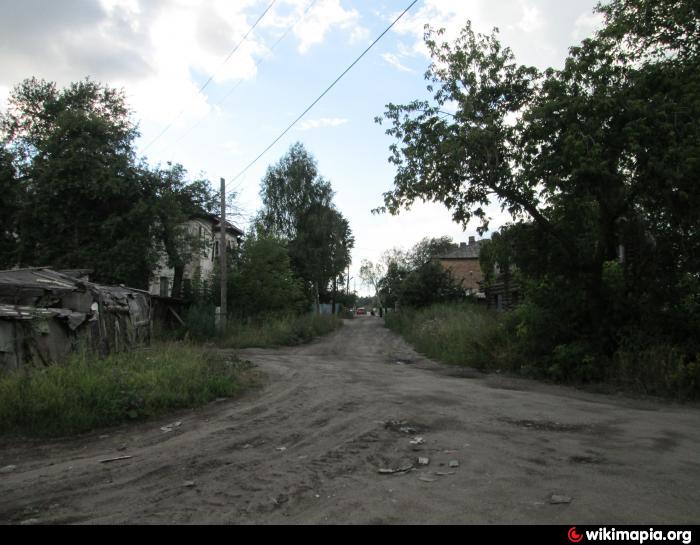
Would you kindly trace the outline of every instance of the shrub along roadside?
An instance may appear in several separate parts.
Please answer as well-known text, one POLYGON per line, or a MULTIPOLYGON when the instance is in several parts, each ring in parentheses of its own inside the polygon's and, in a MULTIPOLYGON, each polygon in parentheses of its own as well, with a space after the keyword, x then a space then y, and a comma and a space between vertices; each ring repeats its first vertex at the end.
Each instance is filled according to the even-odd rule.
POLYGON ((244 320, 236 320, 229 323, 226 334, 219 344, 226 348, 241 348, 256 347, 263 348, 303 344, 312 340, 316 337, 330 333, 342 326, 342 320, 336 316, 311 314, 295 316, 274 316, 244 320))
POLYGON ((89 354, 75 354, 64 364, 37 369, 31 368, 0 374, 0 432, 36 436, 56 436, 86 432, 94 429, 159 415, 172 410, 199 406, 220 397, 229 397, 258 383, 259 375, 249 364, 224 358, 214 352, 190 344, 174 343, 162 343, 108 356, 102 360, 89 354))
POLYGON ((419 309, 404 309, 400 312, 387 314, 385 322, 388 327, 403 336, 415 349, 429 357, 450 364, 469 366, 482 370, 492 370, 501 369, 506 363, 508 340, 501 316, 470 302, 437 304, 419 309))
POLYGON ((598 391, 622 390, 630 393, 659 396, 681 400, 700 399, 700 355, 690 359, 681 351, 670 346, 639 339, 626 343, 609 359, 592 361, 592 357, 585 347, 579 349, 572 345, 557 345, 550 356, 531 357, 529 341, 516 326, 518 314, 528 310, 526 305, 513 314, 499 314, 469 303, 435 305, 421 309, 405 309, 398 313, 387 314, 386 325, 401 335, 418 351, 433 359, 446 363, 473 367, 485 371, 507 371, 531 378, 542 379, 563 383, 592 386, 598 391), (599 368, 597 373, 583 373, 580 369, 599 368), (577 368, 577 373, 565 371, 577 368))

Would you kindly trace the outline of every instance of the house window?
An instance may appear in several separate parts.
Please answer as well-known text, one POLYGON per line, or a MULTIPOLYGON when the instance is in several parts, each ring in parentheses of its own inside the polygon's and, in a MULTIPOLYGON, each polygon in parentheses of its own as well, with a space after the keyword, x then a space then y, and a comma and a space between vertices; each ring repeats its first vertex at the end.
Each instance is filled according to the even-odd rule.
POLYGON ((169 295, 169 281, 168 277, 160 277, 160 296, 164 297, 168 297, 169 295))

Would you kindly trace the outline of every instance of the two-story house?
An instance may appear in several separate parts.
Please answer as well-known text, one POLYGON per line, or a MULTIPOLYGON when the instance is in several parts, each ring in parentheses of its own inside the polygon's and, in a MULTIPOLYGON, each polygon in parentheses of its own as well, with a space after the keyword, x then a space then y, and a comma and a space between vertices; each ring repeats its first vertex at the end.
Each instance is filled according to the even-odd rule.
MULTIPOLYGON (((184 227, 189 235, 201 241, 200 250, 194 252, 189 262, 185 265, 183 273, 183 291, 188 292, 188 285, 195 279, 207 281, 211 279, 220 253, 220 221, 217 215, 202 213, 194 215, 185 223, 184 227)), ((152 277, 149 289, 150 294, 166 297, 173 296, 172 290, 175 278, 175 270, 167 265, 167 256, 162 254, 152 277)), ((228 221, 226 227, 226 246, 229 251, 237 249, 241 242, 243 231, 228 221)))

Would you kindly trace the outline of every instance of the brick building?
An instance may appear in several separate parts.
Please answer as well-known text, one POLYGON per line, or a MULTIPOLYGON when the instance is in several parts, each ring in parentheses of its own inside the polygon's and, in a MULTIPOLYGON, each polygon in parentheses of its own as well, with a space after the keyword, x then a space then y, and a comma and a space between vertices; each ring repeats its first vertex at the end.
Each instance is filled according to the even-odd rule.
POLYGON ((483 279, 483 275, 481 269, 479 259, 480 248, 483 241, 476 241, 474 237, 469 237, 469 243, 461 243, 460 247, 444 255, 435 258, 445 269, 450 270, 454 278, 457 282, 462 281, 462 285, 466 292, 470 294, 475 294, 479 292, 480 287, 480 283, 483 279))

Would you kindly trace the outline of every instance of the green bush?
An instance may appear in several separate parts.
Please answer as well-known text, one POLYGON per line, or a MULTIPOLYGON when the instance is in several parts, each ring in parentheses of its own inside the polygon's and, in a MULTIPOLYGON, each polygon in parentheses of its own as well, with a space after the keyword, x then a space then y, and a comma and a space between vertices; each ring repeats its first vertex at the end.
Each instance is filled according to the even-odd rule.
POLYGON ((220 397, 228 397, 255 383, 255 375, 246 364, 224 359, 212 352, 189 344, 165 343, 112 355, 102 359, 96 358, 87 353, 73 355, 65 364, 41 368, 27 368, 0 375, 0 433, 52 436, 77 433, 161 414, 172 410, 198 406, 220 397))
POLYGON ((189 306, 185 312, 183 317, 186 331, 190 334, 191 338, 200 342, 212 339, 217 336, 216 317, 216 308, 213 304, 202 301, 199 301, 189 306))
POLYGON ((404 307, 420 308, 439 303, 464 299, 464 291, 460 283, 456 282, 450 270, 443 268, 438 262, 429 261, 407 275, 401 284, 399 298, 400 304, 404 307))
POLYGON ((233 266, 228 278, 228 298, 229 310, 239 318, 262 317, 273 314, 300 314, 307 309, 309 303, 304 293, 303 283, 292 271, 288 248, 282 240, 266 236, 250 236, 244 243, 240 262, 233 266))
POLYGON ((625 347, 618 351, 610 366, 610 381, 628 390, 645 394, 675 398, 679 400, 700 399, 700 354, 689 355, 676 347, 668 345, 658 344, 647 346, 633 346, 628 343, 625 347))
POLYGON ((555 323, 546 309, 528 302, 511 313, 496 313, 469 303, 436 305, 418 310, 409 309, 386 315, 386 325, 400 334, 420 352, 431 358, 445 363, 468 366, 483 370, 506 370, 528 377, 578 385, 605 385, 609 389, 619 389, 629 392, 687 400, 700 398, 700 355, 656 339, 628 334, 621 339, 621 347, 610 357, 602 356, 597 346, 582 339, 554 344, 555 340, 565 338, 567 324, 555 323), (548 323, 550 335, 545 339, 548 323))

